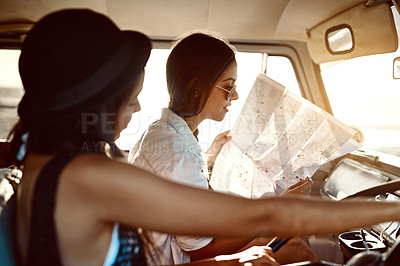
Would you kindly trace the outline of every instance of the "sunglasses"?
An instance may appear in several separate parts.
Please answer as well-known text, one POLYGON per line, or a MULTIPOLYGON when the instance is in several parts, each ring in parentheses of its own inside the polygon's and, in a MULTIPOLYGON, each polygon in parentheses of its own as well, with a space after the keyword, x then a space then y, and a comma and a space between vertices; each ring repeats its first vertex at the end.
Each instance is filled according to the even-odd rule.
POLYGON ((229 101, 233 98, 232 97, 236 90, 236 85, 233 85, 230 90, 227 89, 217 85, 213 85, 216 87, 227 92, 228 92, 227 99, 227 101, 229 101))

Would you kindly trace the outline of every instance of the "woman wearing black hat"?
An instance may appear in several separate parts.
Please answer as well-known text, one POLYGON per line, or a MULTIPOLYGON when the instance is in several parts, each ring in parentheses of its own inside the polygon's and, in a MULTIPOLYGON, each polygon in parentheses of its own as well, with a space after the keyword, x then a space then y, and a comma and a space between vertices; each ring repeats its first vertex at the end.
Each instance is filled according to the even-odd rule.
MULTIPOLYGON (((14 129, 10 159, 12 163, 23 169, 23 179, 18 188, 17 229, 16 237, 21 264, 38 265, 144 265, 143 241, 136 228, 140 225, 147 225, 146 219, 153 222, 156 218, 153 201, 146 196, 148 187, 154 187, 147 173, 110 160, 106 155, 106 147, 109 148, 108 156, 117 158, 122 156, 114 142, 130 120, 132 113, 141 110, 137 97, 143 86, 144 68, 151 51, 151 43, 145 35, 131 31, 122 32, 105 16, 86 10, 67 10, 48 15, 38 22, 25 39, 20 58, 20 72, 26 93, 21 101, 18 111, 21 119, 14 129), (137 175, 147 181, 139 185, 131 177, 137 175), (122 174, 122 178, 114 177, 122 174)), ((257 263, 268 261, 264 249, 248 251, 259 256, 257 263)), ((229 258, 229 262, 239 263, 237 258, 229 258)))
MULTIPOLYGON (((133 166, 108 157, 104 147, 110 146, 109 154, 115 157, 122 156, 113 143, 133 113, 141 108, 136 98, 142 87, 144 67, 151 49, 149 39, 140 33, 123 33, 105 16, 86 10, 67 10, 51 14, 40 20, 27 36, 22 47, 19 65, 22 81, 26 92, 19 106, 20 121, 12 133, 10 162, 22 168, 23 176, 17 190, 16 227, 16 241, 21 263, 35 265, 138 265, 145 264, 142 239, 136 228, 140 227, 161 232, 206 236, 305 235, 332 232, 400 218, 400 205, 395 203, 359 202, 336 203, 306 199, 276 198, 251 200, 198 189, 172 183, 133 166), (190 203, 184 200, 191 197, 190 203)), ((229 265, 243 263, 236 259, 223 262, 215 260, 204 263, 229 265)), ((262 251, 249 259, 262 257, 253 264, 270 262, 262 251)))

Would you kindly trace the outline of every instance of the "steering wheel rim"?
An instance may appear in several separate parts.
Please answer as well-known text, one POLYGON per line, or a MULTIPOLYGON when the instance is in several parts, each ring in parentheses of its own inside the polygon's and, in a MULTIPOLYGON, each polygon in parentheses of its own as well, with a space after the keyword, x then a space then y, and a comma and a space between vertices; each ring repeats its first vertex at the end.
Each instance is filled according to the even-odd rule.
POLYGON ((359 197, 371 197, 382 194, 388 193, 392 193, 396 191, 400 190, 400 180, 394 180, 389 182, 372 187, 355 193, 346 197, 341 200, 344 200, 359 197))

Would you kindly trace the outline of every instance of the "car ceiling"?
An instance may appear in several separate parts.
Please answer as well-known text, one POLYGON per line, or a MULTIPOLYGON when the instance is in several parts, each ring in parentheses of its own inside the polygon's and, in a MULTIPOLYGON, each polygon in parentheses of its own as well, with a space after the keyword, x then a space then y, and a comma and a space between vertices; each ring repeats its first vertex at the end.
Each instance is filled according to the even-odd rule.
POLYGON ((188 31, 198 29, 205 29, 222 32, 229 40, 247 42, 263 42, 271 40, 287 40, 306 41, 306 31, 335 15, 367 0, 142 0, 45 0, 0 0, 0 24, 28 20, 34 22, 38 20, 47 13, 64 8, 88 8, 107 15, 122 29, 132 29, 142 31, 156 40, 171 40, 188 31))

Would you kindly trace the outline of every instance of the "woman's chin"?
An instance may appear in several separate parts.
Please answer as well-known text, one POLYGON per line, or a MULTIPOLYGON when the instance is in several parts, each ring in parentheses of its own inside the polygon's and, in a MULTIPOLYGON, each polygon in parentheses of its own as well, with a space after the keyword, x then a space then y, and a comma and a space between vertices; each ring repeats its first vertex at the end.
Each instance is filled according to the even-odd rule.
POLYGON ((212 120, 219 122, 222 121, 225 117, 225 113, 223 114, 222 114, 217 117, 215 117, 217 118, 212 120))

